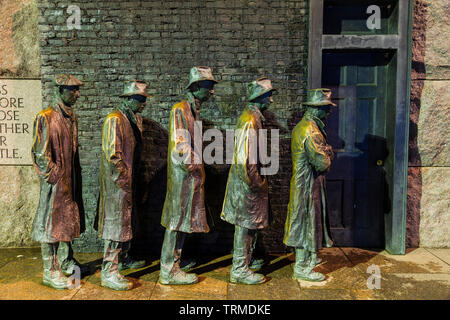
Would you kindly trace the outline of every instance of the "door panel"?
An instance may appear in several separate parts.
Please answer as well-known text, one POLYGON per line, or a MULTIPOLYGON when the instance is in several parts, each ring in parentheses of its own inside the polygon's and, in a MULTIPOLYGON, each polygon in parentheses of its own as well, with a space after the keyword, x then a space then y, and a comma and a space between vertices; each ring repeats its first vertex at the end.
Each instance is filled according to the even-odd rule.
POLYGON ((327 177, 327 188, 331 229, 333 238, 337 246, 384 247, 384 219, 386 196, 385 188, 386 182, 384 165, 386 156, 386 133, 387 77, 392 54, 384 52, 369 52, 324 52, 323 56, 322 77, 322 86, 332 89, 332 99, 339 106, 332 111, 327 121, 328 140, 335 152, 335 157, 327 177))

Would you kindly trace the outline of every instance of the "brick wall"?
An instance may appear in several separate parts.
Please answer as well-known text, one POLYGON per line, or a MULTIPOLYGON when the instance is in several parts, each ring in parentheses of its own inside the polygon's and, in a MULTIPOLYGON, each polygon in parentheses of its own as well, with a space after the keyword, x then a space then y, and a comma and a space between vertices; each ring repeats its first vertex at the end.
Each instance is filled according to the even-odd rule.
MULTIPOLYGON (((139 229, 134 244, 156 253, 160 252, 163 230, 159 223, 165 195, 168 118, 171 106, 183 98, 190 67, 197 65, 209 65, 220 82, 216 87, 214 99, 204 105, 201 113, 204 128, 232 129, 245 103, 246 83, 263 75, 269 76, 279 92, 270 111, 266 113, 268 128, 280 128, 280 172, 270 178, 270 193, 274 222, 262 235, 262 242, 268 251, 283 251, 282 236, 288 201, 291 169, 290 158, 290 131, 299 119, 300 103, 306 87, 307 55, 307 0, 271 1, 228 0, 224 1, 96 1, 78 0, 74 3, 66 1, 39 1, 39 19, 41 66, 44 105, 51 103, 52 91, 51 81, 54 75, 65 72, 74 74, 85 83, 76 107, 79 120, 79 131, 83 194, 87 231, 75 245, 78 250, 97 250, 101 244, 92 228, 99 190, 98 182, 102 124, 105 117, 120 101, 123 80, 138 78, 148 81, 153 98, 143 113, 145 120, 145 142, 138 193, 139 229), (70 16, 66 11, 69 4, 77 4, 81 10, 81 30, 67 30, 66 21, 70 16)), ((193 235, 188 238, 186 247, 226 251, 232 248, 233 227, 219 220, 229 166, 224 165, 207 166, 206 197, 214 231, 207 235, 193 235)))

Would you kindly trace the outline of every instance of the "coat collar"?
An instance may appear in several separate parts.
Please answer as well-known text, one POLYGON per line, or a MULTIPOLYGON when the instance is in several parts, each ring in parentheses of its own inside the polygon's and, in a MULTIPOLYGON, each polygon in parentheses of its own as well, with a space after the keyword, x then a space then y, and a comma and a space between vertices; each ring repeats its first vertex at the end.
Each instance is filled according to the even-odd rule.
POLYGON ((325 131, 325 125, 322 120, 315 116, 310 114, 311 113, 306 113, 305 115, 308 120, 313 121, 317 126, 321 132, 324 136, 326 139, 327 137, 327 135, 325 131))
POLYGON ((132 124, 136 125, 140 132, 144 131, 143 130, 143 120, 141 116, 137 114, 136 114, 128 107, 124 104, 121 104, 117 109, 126 116, 126 117, 132 124))
POLYGON ((265 118, 257 106, 253 104, 248 104, 247 107, 258 115, 262 123, 263 122, 265 121, 265 118))
POLYGON ((55 110, 63 115, 64 118, 70 118, 71 122, 75 120, 75 113, 71 107, 65 105, 63 101, 61 100, 60 100, 56 103, 56 107, 54 107, 55 110))

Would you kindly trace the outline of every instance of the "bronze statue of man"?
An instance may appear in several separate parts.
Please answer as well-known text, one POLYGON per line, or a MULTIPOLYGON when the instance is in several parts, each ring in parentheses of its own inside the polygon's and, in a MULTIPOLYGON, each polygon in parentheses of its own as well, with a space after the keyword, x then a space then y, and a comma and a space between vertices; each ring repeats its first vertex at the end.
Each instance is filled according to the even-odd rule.
POLYGON ((209 232, 206 216, 204 193, 204 187, 205 173, 201 155, 202 149, 202 137, 195 137, 194 130, 198 136, 203 134, 196 129, 197 111, 203 102, 207 101, 214 92, 214 86, 217 82, 214 78, 209 67, 198 66, 190 69, 190 81, 187 87, 186 99, 174 105, 171 110, 169 124, 169 136, 167 176, 167 191, 161 219, 161 223, 166 229, 162 249, 160 263, 161 268, 159 282, 163 284, 195 284, 198 280, 197 275, 185 273, 180 267, 181 253, 185 237, 187 233, 209 232), (195 145, 196 140, 201 142, 195 145))
POLYGON ((324 174, 329 170, 334 154, 331 147, 327 142, 323 120, 327 117, 331 110, 331 106, 336 106, 330 99, 332 90, 320 88, 309 91, 307 100, 304 104, 307 108, 302 120, 293 128, 291 144, 293 171, 290 187, 290 197, 283 241, 287 246, 295 247, 296 259, 293 275, 295 279, 311 281, 323 281, 326 276, 312 270, 320 262, 317 257, 318 250, 324 247, 332 247, 327 211, 325 180, 324 174))
POLYGON ((102 153, 100 167, 100 195, 97 225, 99 236, 105 240, 104 249, 104 255, 101 274, 101 285, 116 290, 130 290, 133 284, 121 275, 118 271, 130 268, 139 268, 145 266, 145 261, 138 261, 131 259, 128 253, 133 235, 133 223, 136 213, 134 197, 135 193, 135 178, 142 148, 142 118, 138 113, 142 112, 146 104, 146 99, 152 97, 147 91, 147 84, 141 80, 127 81, 124 86, 124 92, 120 97, 124 99, 121 104, 106 117, 102 131, 102 153))
POLYGON ((273 101, 272 95, 275 90, 272 86, 270 79, 264 77, 249 83, 249 92, 248 103, 239 118, 235 127, 234 152, 233 161, 229 173, 221 217, 225 221, 235 225, 233 257, 230 279, 232 283, 256 284, 265 282, 265 278, 262 274, 254 273, 249 267, 252 257, 256 232, 269 224, 268 182, 266 177, 261 174, 261 166, 258 149, 261 148, 259 137, 264 117, 261 112, 267 108, 273 101))
POLYGON ((78 158, 77 119, 73 106, 80 96, 79 87, 83 85, 81 81, 71 75, 61 74, 54 79, 55 93, 53 105, 39 112, 34 119, 32 154, 33 164, 40 177, 40 200, 33 223, 31 237, 41 243, 41 247, 43 263, 43 283, 57 289, 66 289, 71 285, 71 281, 65 275, 73 274, 75 266, 81 267, 73 257, 71 241, 80 236, 80 215, 75 190, 77 172, 74 165, 78 158))

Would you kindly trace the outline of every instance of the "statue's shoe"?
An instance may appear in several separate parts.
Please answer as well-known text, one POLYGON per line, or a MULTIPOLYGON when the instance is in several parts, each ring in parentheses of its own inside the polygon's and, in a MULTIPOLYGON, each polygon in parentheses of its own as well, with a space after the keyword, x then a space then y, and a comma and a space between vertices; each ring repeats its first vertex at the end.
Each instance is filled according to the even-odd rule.
POLYGON ((195 259, 188 259, 184 260, 181 260, 180 264, 180 268, 181 270, 186 272, 196 266, 197 262, 196 263, 195 259))
POLYGON ((180 269, 180 270, 172 275, 166 276, 162 274, 160 274, 159 281, 159 283, 166 285, 183 285, 194 284, 198 282, 198 278, 196 274, 186 273, 180 269))
POLYGON ((61 270, 64 275, 66 276, 70 276, 74 273, 76 268, 78 267, 80 271, 80 276, 84 275, 84 274, 88 273, 89 269, 88 267, 79 263, 74 259, 65 263, 61 266, 61 270))
POLYGON ((61 272, 57 271, 52 271, 44 270, 43 275, 43 284, 53 288, 61 290, 63 289, 67 289, 71 286, 72 282, 69 278, 65 277, 61 272))
POLYGON ((128 257, 125 261, 120 261, 118 267, 120 271, 128 269, 136 269, 141 268, 145 266, 145 260, 134 260, 128 257))
POLYGON ((316 282, 324 281, 325 280, 325 276, 321 273, 313 271, 307 272, 302 272, 294 271, 293 278, 297 280, 302 280, 316 282))
POLYGON ((101 286, 111 288, 109 289, 124 291, 129 290, 133 287, 132 283, 117 272, 106 272, 102 271, 101 276, 101 286))
POLYGON ((257 270, 261 269, 264 264, 264 259, 256 259, 252 258, 249 265, 249 268, 253 270, 257 270))
POLYGON ((238 273, 234 273, 232 270, 230 273, 230 282, 233 283, 238 283, 251 285, 264 283, 267 279, 261 274, 252 272, 251 270, 247 270, 247 272, 238 273))

